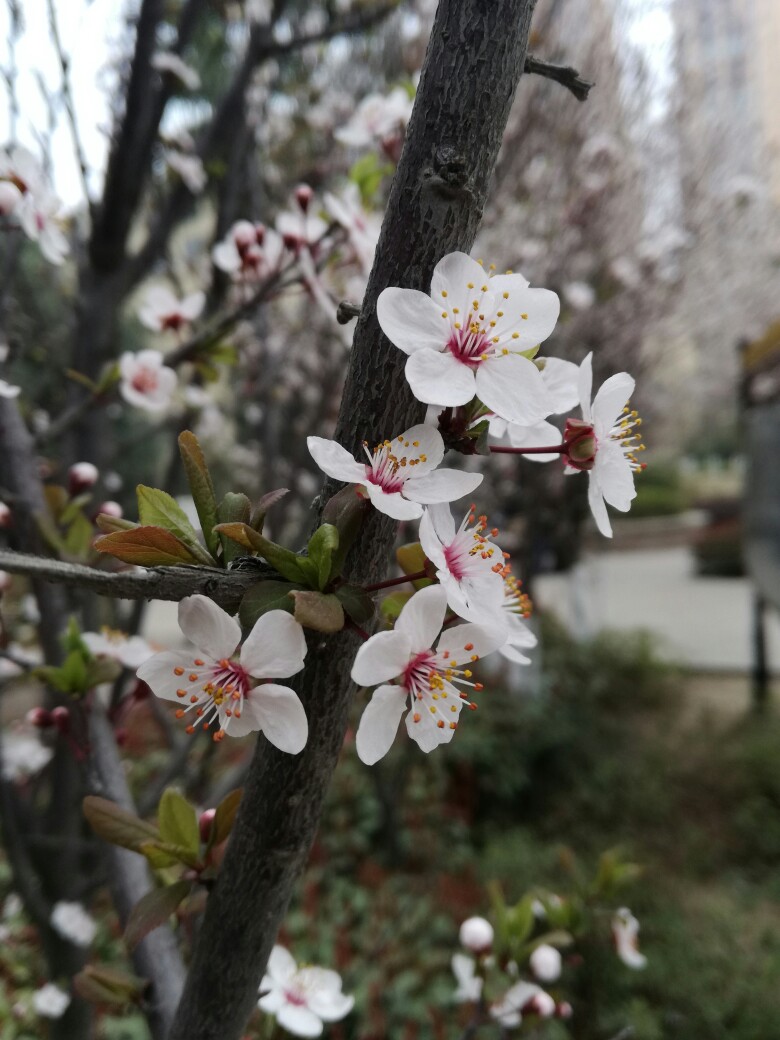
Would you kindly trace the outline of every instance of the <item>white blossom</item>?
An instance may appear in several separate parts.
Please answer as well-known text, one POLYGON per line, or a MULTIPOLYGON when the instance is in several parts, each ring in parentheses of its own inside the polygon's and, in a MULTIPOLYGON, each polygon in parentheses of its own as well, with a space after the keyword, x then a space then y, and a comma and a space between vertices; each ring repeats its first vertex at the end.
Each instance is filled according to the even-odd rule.
POLYGON ((42 744, 36 735, 21 730, 7 731, 3 734, 2 743, 2 765, 3 777, 10 781, 20 781, 41 771, 49 762, 53 755, 52 749, 42 744))
POLYGON ((323 197, 324 206, 331 218, 347 232, 349 243, 361 268, 366 275, 370 273, 381 227, 381 217, 377 214, 366 210, 363 204, 358 186, 353 182, 349 182, 342 190, 340 194, 326 192, 323 197))
POLYGON ((562 959, 559 950, 547 944, 541 944, 532 951, 529 960, 529 964, 534 976, 542 982, 550 983, 555 981, 560 977, 562 966, 562 959))
POLYGON ((396 87, 386 95, 373 93, 364 97, 347 123, 335 131, 335 136, 342 144, 355 148, 365 148, 381 142, 389 137, 403 132, 410 118, 413 105, 413 101, 402 87, 396 87))
POLYGON ((91 654, 110 658, 116 660, 125 668, 136 669, 155 654, 155 650, 146 640, 139 636, 130 636, 120 631, 104 626, 100 632, 84 632, 81 637, 91 654))
POLYGON ((617 910, 612 920, 612 931, 618 957, 629 967, 640 970, 646 967, 647 958, 639 952, 638 944, 639 922, 629 909, 624 907, 617 910))
POLYGON ((354 998, 343 993, 341 976, 333 970, 315 966, 298 966, 289 951, 281 946, 275 945, 272 950, 264 976, 261 982, 258 1006, 261 1010, 274 1016, 279 1025, 293 1035, 301 1037, 317 1037, 323 1033, 323 1023, 340 1021, 353 1009, 354 998))
POLYGON ((165 365, 163 354, 158 351, 147 349, 136 353, 126 352, 120 357, 120 393, 125 400, 136 407, 152 412, 161 412, 168 408, 177 385, 177 377, 175 371, 165 365))
POLYGON ((153 285, 148 288, 138 309, 138 315, 140 322, 152 331, 161 332, 167 330, 178 331, 184 326, 196 320, 202 313, 205 303, 205 294, 201 291, 190 294, 180 300, 170 289, 162 285, 153 285))
POLYGON ((459 932, 459 938, 461 945, 473 952, 478 953, 489 949, 493 943, 494 933, 492 925, 484 917, 474 916, 462 922, 459 932))
POLYGON ((60 901, 55 904, 50 919, 51 926, 63 937, 76 946, 85 947, 90 946, 97 932, 97 926, 95 922, 82 905, 78 902, 60 901))
POLYGON ((440 434, 432 425, 419 424, 390 440, 383 441, 372 450, 364 446, 367 462, 356 461, 349 452, 335 441, 311 436, 306 441, 310 453, 322 471, 335 479, 360 485, 378 510, 398 520, 419 518, 423 513, 423 504, 449 502, 471 493, 482 481, 482 475, 447 469, 437 469, 444 456, 444 444, 440 434))
POLYGON ((214 246, 212 252, 212 259, 215 266, 238 280, 259 282, 279 270, 284 253, 284 244, 281 236, 272 229, 267 229, 261 224, 254 224, 246 220, 240 220, 232 225, 225 238, 214 246))
POLYGON ((167 651, 156 655, 137 668, 137 675, 159 697, 181 704, 175 715, 181 719, 192 713, 188 732, 193 732, 197 723, 205 728, 216 718, 219 727, 214 736, 218 741, 225 735, 239 737, 261 729, 269 741, 281 750, 293 754, 299 753, 307 743, 308 727, 303 705, 290 687, 266 681, 255 683, 255 679, 286 678, 303 669, 306 645, 302 628, 290 614, 281 610, 272 610, 260 617, 241 646, 238 661, 233 656, 241 640, 241 628, 237 621, 204 595, 194 595, 181 600, 178 611, 179 627, 196 649, 195 653, 184 651, 167 651))
POLYGON ((33 994, 32 1003, 33 1009, 39 1016, 51 1019, 59 1019, 67 1009, 71 1001, 70 995, 52 983, 47 983, 33 994))

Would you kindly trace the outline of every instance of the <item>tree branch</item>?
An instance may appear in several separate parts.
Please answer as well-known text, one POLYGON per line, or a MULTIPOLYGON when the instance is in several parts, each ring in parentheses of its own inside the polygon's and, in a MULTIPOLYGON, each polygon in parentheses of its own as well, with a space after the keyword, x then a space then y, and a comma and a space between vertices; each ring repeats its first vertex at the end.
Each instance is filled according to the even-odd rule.
POLYGON ((528 55, 525 61, 524 68, 525 74, 533 74, 556 81, 570 91, 578 101, 583 102, 587 99, 594 84, 583 79, 575 68, 568 66, 562 66, 528 55))
MULTIPOLYGON (((265 578, 279 578, 278 573, 260 563, 248 570, 229 570, 197 566, 165 567, 115 572, 56 560, 37 555, 0 550, 0 569, 29 576, 33 581, 60 584, 86 589, 102 596, 127 599, 156 599, 176 601, 197 593, 208 596, 225 609, 235 613, 243 595, 252 585, 265 578)), ((63 609, 60 620, 67 612, 63 609)))
MULTIPOLYGON (((393 184, 373 268, 356 330, 336 436, 344 446, 355 451, 363 439, 373 443, 422 420, 425 406, 413 399, 403 375, 405 356, 382 337, 376 317, 376 297, 388 285, 428 289, 433 268, 442 255, 457 249, 471 249, 514 93, 523 67, 534 0, 440 0, 402 157, 393 184)), ((348 676, 356 648, 356 634, 347 630, 328 639, 311 640, 306 668, 296 683, 309 717, 309 740, 299 756, 284 755, 260 736, 247 779, 245 793, 220 876, 211 894, 170 1040, 237 1040, 255 1003, 260 979, 294 886, 303 868, 320 819, 324 794, 342 747, 354 687, 348 676), (229 964, 231 970, 214 972, 214 964, 229 964)), ((365 585, 384 576, 397 524, 376 512, 370 514, 348 559, 349 580, 365 585)), ((329 481, 322 495, 323 502, 335 487, 329 481)))
POLYGON ((62 80, 61 93, 70 129, 75 155, 79 169, 84 193, 85 203, 91 210, 88 181, 88 169, 77 120, 70 79, 70 61, 63 48, 54 0, 47 0, 47 8, 50 31, 62 74, 62 80))

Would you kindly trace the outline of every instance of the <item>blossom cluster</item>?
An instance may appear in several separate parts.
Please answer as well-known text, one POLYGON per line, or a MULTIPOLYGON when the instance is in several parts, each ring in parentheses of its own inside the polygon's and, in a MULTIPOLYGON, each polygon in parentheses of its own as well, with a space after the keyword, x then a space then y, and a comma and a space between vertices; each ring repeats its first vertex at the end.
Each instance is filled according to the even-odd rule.
POLYGON ((37 242, 43 256, 50 262, 56 265, 61 264, 69 252, 69 246, 60 226, 61 203, 53 191, 42 165, 28 149, 16 144, 0 150, 0 218, 8 218, 16 222, 31 240, 37 242))

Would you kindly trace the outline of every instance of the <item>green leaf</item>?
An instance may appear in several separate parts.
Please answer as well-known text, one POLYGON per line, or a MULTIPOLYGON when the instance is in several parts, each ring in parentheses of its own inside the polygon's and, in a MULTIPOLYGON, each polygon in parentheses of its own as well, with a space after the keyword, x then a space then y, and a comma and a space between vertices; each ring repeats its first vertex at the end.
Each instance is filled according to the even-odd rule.
POLYGON ((90 549, 94 533, 92 524, 83 513, 79 511, 74 516, 67 529, 64 539, 65 552, 70 556, 82 559, 86 558, 90 549))
POLYGON ((383 616, 388 622, 393 623, 396 621, 402 609, 414 593, 410 590, 400 590, 394 592, 383 598, 380 604, 380 610, 383 616))
POLYGON ((215 561, 201 546, 196 532, 184 511, 172 496, 161 490, 143 485, 138 485, 136 489, 140 521, 142 525, 159 526, 169 531, 182 541, 201 562, 207 565, 213 565, 215 561))
POLYGON ((224 797, 218 806, 212 825, 209 846, 217 846, 227 839, 232 830, 241 800, 243 796, 243 789, 239 788, 232 791, 224 797))
POLYGON ((242 626, 246 629, 252 628, 259 617, 272 610, 280 609, 293 613, 294 604, 289 594, 295 589, 300 587, 284 581, 264 580, 250 587, 242 598, 238 613, 242 626))
POLYGON ((508 936, 511 942, 519 944, 525 942, 531 934, 535 925, 535 917, 533 911, 533 899, 527 896, 522 899, 512 908, 507 911, 506 921, 508 936))
POLYGON ((295 619, 303 626, 318 631, 329 634, 339 631, 344 627, 345 619, 343 607, 335 595, 309 590, 300 591, 296 590, 289 593, 295 604, 294 615, 295 619))
POLYGON ((79 649, 69 652, 59 670, 62 684, 57 687, 67 693, 85 693, 87 689, 87 663, 84 655, 79 649))
POLYGON ((165 923, 175 911, 190 891, 192 883, 188 881, 178 881, 172 885, 162 888, 154 889, 147 893, 132 909, 124 933, 124 939, 131 951, 148 934, 165 923))
POLYGON ((97 796, 86 796, 82 802, 84 815, 94 832, 102 839, 112 844, 138 852, 144 842, 159 840, 160 835, 156 827, 125 810, 110 800, 97 796))
MULTIPOLYGON (((413 574, 427 569, 428 562, 420 543, 416 542, 400 546, 396 551, 396 559, 404 574, 413 574)), ((412 584, 416 591, 432 583, 428 578, 417 579, 412 584)))
POLYGON ((220 523, 217 528, 220 535, 232 540, 245 548, 262 556, 277 572, 291 581, 309 585, 313 567, 309 568, 305 566, 309 561, 267 539, 245 523, 220 523))
POLYGON ((269 509, 289 493, 289 489, 281 488, 264 494, 253 511, 250 521, 250 526, 262 534, 265 518, 269 509))
POLYGON ((87 966, 73 978, 74 991, 83 999, 98 1004, 124 1005, 138 1001, 149 985, 148 980, 118 969, 92 964, 87 966))
POLYGON ((202 563, 202 560, 193 555, 192 550, 169 531, 161 527, 153 526, 139 526, 129 530, 117 531, 94 540, 94 547, 98 552, 107 553, 127 563, 149 567, 202 563))
POLYGON ((146 857, 150 864, 156 868, 163 868, 177 864, 182 864, 192 867, 200 867, 199 856, 188 847, 159 840, 149 840, 142 843, 137 850, 146 857))
POLYGON ((348 584, 342 584, 335 590, 335 594, 341 603, 346 613, 356 624, 363 625, 373 618, 376 608, 372 596, 359 586, 348 584))
POLYGON ((158 810, 158 824, 160 835, 164 842, 190 850, 197 857, 200 846, 198 818, 195 809, 179 792, 172 788, 168 788, 163 793, 158 810))
POLYGON ((190 430, 182 432, 178 439, 179 449, 185 472, 204 536, 207 547, 212 556, 216 557, 220 544, 219 537, 213 530, 218 522, 218 506, 212 480, 200 445, 196 437, 190 430))
POLYGON ((223 525, 227 524, 233 526, 240 524, 248 525, 251 514, 251 503, 245 494, 228 492, 224 497, 217 510, 218 523, 214 529, 221 542, 223 553, 223 562, 226 567, 235 558, 242 555, 231 535, 225 535, 223 525))
POLYGON ((364 519, 370 508, 369 501, 357 493, 354 486, 348 486, 329 499, 323 511, 323 521, 336 527, 339 534, 338 548, 333 552, 331 579, 341 574, 347 554, 357 538, 364 519))
POLYGON ((333 553, 338 549, 339 541, 339 532, 335 526, 325 523, 319 527, 309 541, 308 546, 308 559, 317 567, 317 575, 318 587, 321 591, 325 589, 331 577, 333 553))
POLYGON ((102 531, 108 534, 117 531, 133 530, 140 526, 138 523, 121 518, 117 518, 108 514, 101 513, 96 516, 95 522, 96 526, 102 531))

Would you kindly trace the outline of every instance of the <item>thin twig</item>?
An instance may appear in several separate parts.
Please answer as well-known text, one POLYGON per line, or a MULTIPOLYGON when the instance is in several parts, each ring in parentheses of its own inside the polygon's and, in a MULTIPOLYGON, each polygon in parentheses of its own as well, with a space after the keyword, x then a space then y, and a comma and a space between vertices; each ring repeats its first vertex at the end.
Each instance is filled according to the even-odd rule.
POLYGON ((556 81, 570 91, 578 101, 583 102, 587 99, 594 83, 584 80, 576 69, 570 66, 563 66, 528 55, 525 60, 524 71, 528 74, 533 74, 556 81))
POLYGON ((91 209, 88 181, 88 168, 78 126, 70 79, 70 59, 65 53, 60 35, 54 0, 47 0, 47 10, 51 36, 60 66, 62 77, 61 93, 71 133, 75 154, 81 177, 85 199, 87 206, 91 209))

